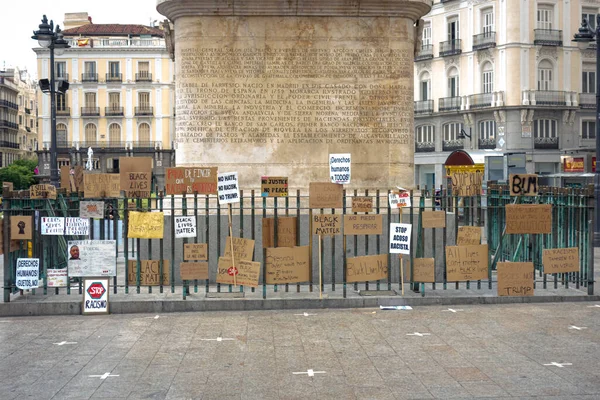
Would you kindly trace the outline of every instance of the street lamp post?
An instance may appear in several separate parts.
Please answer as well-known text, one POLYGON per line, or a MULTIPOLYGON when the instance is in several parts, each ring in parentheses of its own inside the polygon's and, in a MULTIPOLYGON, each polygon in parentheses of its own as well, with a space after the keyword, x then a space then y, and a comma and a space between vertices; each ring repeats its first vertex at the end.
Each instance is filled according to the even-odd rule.
MULTIPOLYGON (((54 54, 62 55, 65 49, 70 47, 68 43, 63 39, 63 35, 58 24, 54 30, 53 20, 49 23, 45 14, 38 30, 34 32, 32 39, 37 40, 40 46, 49 49, 50 53, 50 75, 48 93, 50 94, 51 106, 51 135, 50 158, 50 183, 56 187, 59 187, 59 182, 57 156, 56 117, 56 87, 54 67, 54 54)), ((39 87, 43 88, 43 84, 41 79, 39 87)), ((64 85, 61 91, 65 90, 64 85)))

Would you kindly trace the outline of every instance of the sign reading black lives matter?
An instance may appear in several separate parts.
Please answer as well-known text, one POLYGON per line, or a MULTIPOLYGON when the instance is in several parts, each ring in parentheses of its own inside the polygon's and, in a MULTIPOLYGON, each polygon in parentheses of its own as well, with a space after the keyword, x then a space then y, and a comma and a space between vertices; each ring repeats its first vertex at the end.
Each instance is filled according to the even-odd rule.
POLYGON ((35 258, 18 258, 16 268, 16 287, 22 290, 25 290, 38 288, 39 284, 39 259, 35 258))
POLYGON ((192 238, 196 237, 196 218, 193 216, 177 216, 174 218, 175 230, 175 238, 192 238))
POLYGON ((218 174, 218 179, 217 188, 218 192, 219 204, 228 204, 240 202, 239 195, 238 176, 237 172, 232 172, 230 173, 222 173, 218 174))
POLYGON ((350 152, 345 154, 330 154, 329 158, 330 172, 330 178, 332 183, 343 184, 349 184, 351 177, 351 156, 350 152))
POLYGON ((68 250, 68 271, 70 277, 116 276, 116 240, 81 240, 79 241, 69 241, 67 246, 68 250))

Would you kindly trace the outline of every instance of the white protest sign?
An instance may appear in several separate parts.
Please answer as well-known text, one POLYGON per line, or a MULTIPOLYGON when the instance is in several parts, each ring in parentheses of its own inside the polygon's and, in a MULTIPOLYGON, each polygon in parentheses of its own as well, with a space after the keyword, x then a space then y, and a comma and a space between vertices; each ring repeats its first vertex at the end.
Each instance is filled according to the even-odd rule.
POLYGON ((64 235, 65 218, 61 217, 41 217, 41 235, 64 235))
POLYGON ((17 288, 24 290, 38 288, 39 284, 39 259, 35 258, 17 258, 16 275, 16 284, 17 288))
POLYGON ((84 286, 82 310, 82 314, 107 314, 109 310, 109 301, 108 297, 109 293, 109 278, 88 278, 84 280, 84 286))
POLYGON ((80 201, 80 218, 87 218, 104 219, 104 201, 80 201))
POLYGON ((67 217, 65 223, 65 235, 88 236, 89 234, 89 219, 84 218, 72 217, 67 217))
POLYGON ((193 216, 176 216, 174 221, 175 227, 175 238, 192 238, 196 237, 196 218, 193 216))
POLYGON ((240 201, 239 189, 238 182, 238 176, 237 172, 233 172, 229 173, 222 173, 218 174, 218 181, 217 186, 219 202, 221 204, 227 204, 236 203, 240 201))
POLYGON ((116 276, 116 240, 80 240, 78 241, 69 241, 67 246, 68 252, 68 268, 69 276, 73 277, 108 276, 116 276))
POLYGON ((389 196, 389 208, 395 208, 410 207, 411 205, 410 194, 408 190, 398 187, 398 190, 390 192, 389 196))
POLYGON ((351 156, 350 152, 345 154, 330 154, 329 158, 330 174, 330 178, 332 183, 344 184, 349 184, 351 177, 351 156))
POLYGON ((66 287, 68 280, 67 271, 66 267, 61 269, 47 269, 47 287, 66 287))
POLYGON ((390 225, 390 244, 389 253, 404 254, 410 255, 410 252, 412 224, 392 223, 390 225))

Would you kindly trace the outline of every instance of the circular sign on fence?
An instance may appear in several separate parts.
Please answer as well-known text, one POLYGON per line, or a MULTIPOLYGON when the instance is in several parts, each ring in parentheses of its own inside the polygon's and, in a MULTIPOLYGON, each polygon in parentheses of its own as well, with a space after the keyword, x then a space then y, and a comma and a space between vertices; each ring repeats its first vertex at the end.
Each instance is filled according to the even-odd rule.
POLYGON ((228 270, 227 271, 229 276, 239 275, 239 272, 237 268, 232 266, 233 267, 228 268, 228 270))

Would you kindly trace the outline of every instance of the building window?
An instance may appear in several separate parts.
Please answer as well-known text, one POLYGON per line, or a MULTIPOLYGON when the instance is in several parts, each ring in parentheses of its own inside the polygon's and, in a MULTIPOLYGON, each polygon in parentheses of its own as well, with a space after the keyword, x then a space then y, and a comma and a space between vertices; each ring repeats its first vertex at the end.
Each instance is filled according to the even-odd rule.
POLYGON ((538 89, 536 90, 542 91, 546 91, 553 90, 553 67, 549 60, 542 60, 538 66, 538 89))
POLYGON ((67 100, 66 98, 66 94, 58 93, 56 95, 56 102, 57 110, 60 111, 65 111, 66 109, 67 100))
POLYGON ((422 36, 422 46, 427 46, 432 44, 432 37, 431 24, 430 22, 426 22, 423 29, 422 36))
POLYGON ((549 30, 553 29, 553 6, 545 4, 543 5, 539 5, 537 11, 537 29, 545 29, 549 30))
POLYGON ((595 65, 584 64, 582 68, 582 93, 590 93, 594 94, 596 91, 596 82, 595 65))
POLYGON ((85 136, 86 146, 89 145, 95 144, 97 141, 97 129, 95 125, 93 124, 87 124, 85 127, 85 136))
POLYGON ((96 62, 94 61, 88 61, 84 62, 84 71, 86 75, 90 76, 96 73, 96 62))
POLYGON ((594 120, 583 120, 582 123, 581 135, 582 139, 595 139, 596 137, 596 124, 594 120))
POLYGON ((534 131, 534 138, 557 138, 557 121, 548 119, 541 119, 539 120, 535 120, 533 125, 534 131))
POLYGON ((112 78, 118 78, 120 74, 120 63, 118 62, 113 61, 109 61, 109 76, 112 78))
POLYGON ((443 133, 444 141, 454 141, 458 140, 458 137, 462 129, 462 123, 448 123, 443 126, 443 133))
POLYGON ((67 127, 64 123, 60 123, 56 125, 57 141, 57 143, 65 145, 67 142, 67 127))
POLYGON ((143 142, 148 143, 150 142, 150 128, 149 124, 145 123, 143 123, 139 125, 138 132, 138 136, 139 142, 143 142))
POLYGON ((139 77, 149 78, 150 69, 150 66, 148 61, 142 61, 138 62, 138 71, 139 77))
POLYGON ((95 108, 96 106, 96 93, 94 92, 86 92, 85 95, 85 107, 90 108, 95 108))
POLYGON ((114 109, 120 107, 120 93, 116 92, 110 92, 109 95, 109 107, 114 109))
POLYGON ((481 11, 481 28, 482 28, 481 32, 485 34, 486 33, 490 33, 494 31, 494 13, 492 8, 488 8, 481 11))
POLYGON ((454 41, 459 39, 459 24, 458 17, 452 17, 447 20, 447 27, 448 41, 454 41))
POLYGON ((428 72, 424 72, 421 76, 420 83, 420 99, 423 101, 429 100, 431 97, 431 85, 430 76, 428 72))
POLYGON ((594 30, 596 29, 596 20, 597 10, 591 9, 583 9, 582 12, 582 20, 585 19, 588 23, 591 29, 594 30))
POLYGON ((486 62, 483 66, 482 71, 482 92, 485 93, 492 93, 493 91, 493 68, 491 63, 490 62, 486 62))
POLYGON ((488 140, 495 139, 496 135, 496 122, 493 120, 490 120, 486 121, 481 121, 479 124, 479 138, 483 140, 488 140))
POLYGON ((67 73, 66 62, 56 62, 55 65, 55 72, 56 78, 66 79, 67 75, 67 73))
POLYGON ((19 124, 19 125, 23 125, 23 119, 22 115, 20 115, 18 116, 19 124))
POLYGON ((434 126, 432 125, 423 125, 415 128, 415 141, 418 143, 434 143, 434 126))
POLYGON ((457 68, 453 67, 448 71, 448 97, 458 97, 459 95, 459 76, 457 68))
POLYGON ((142 109, 149 109, 150 107, 150 93, 148 92, 139 92, 138 95, 138 106, 142 109))
POLYGON ((120 142, 121 136, 121 128, 118 124, 114 123, 112 123, 109 127, 109 142, 112 143, 116 143, 120 142))

